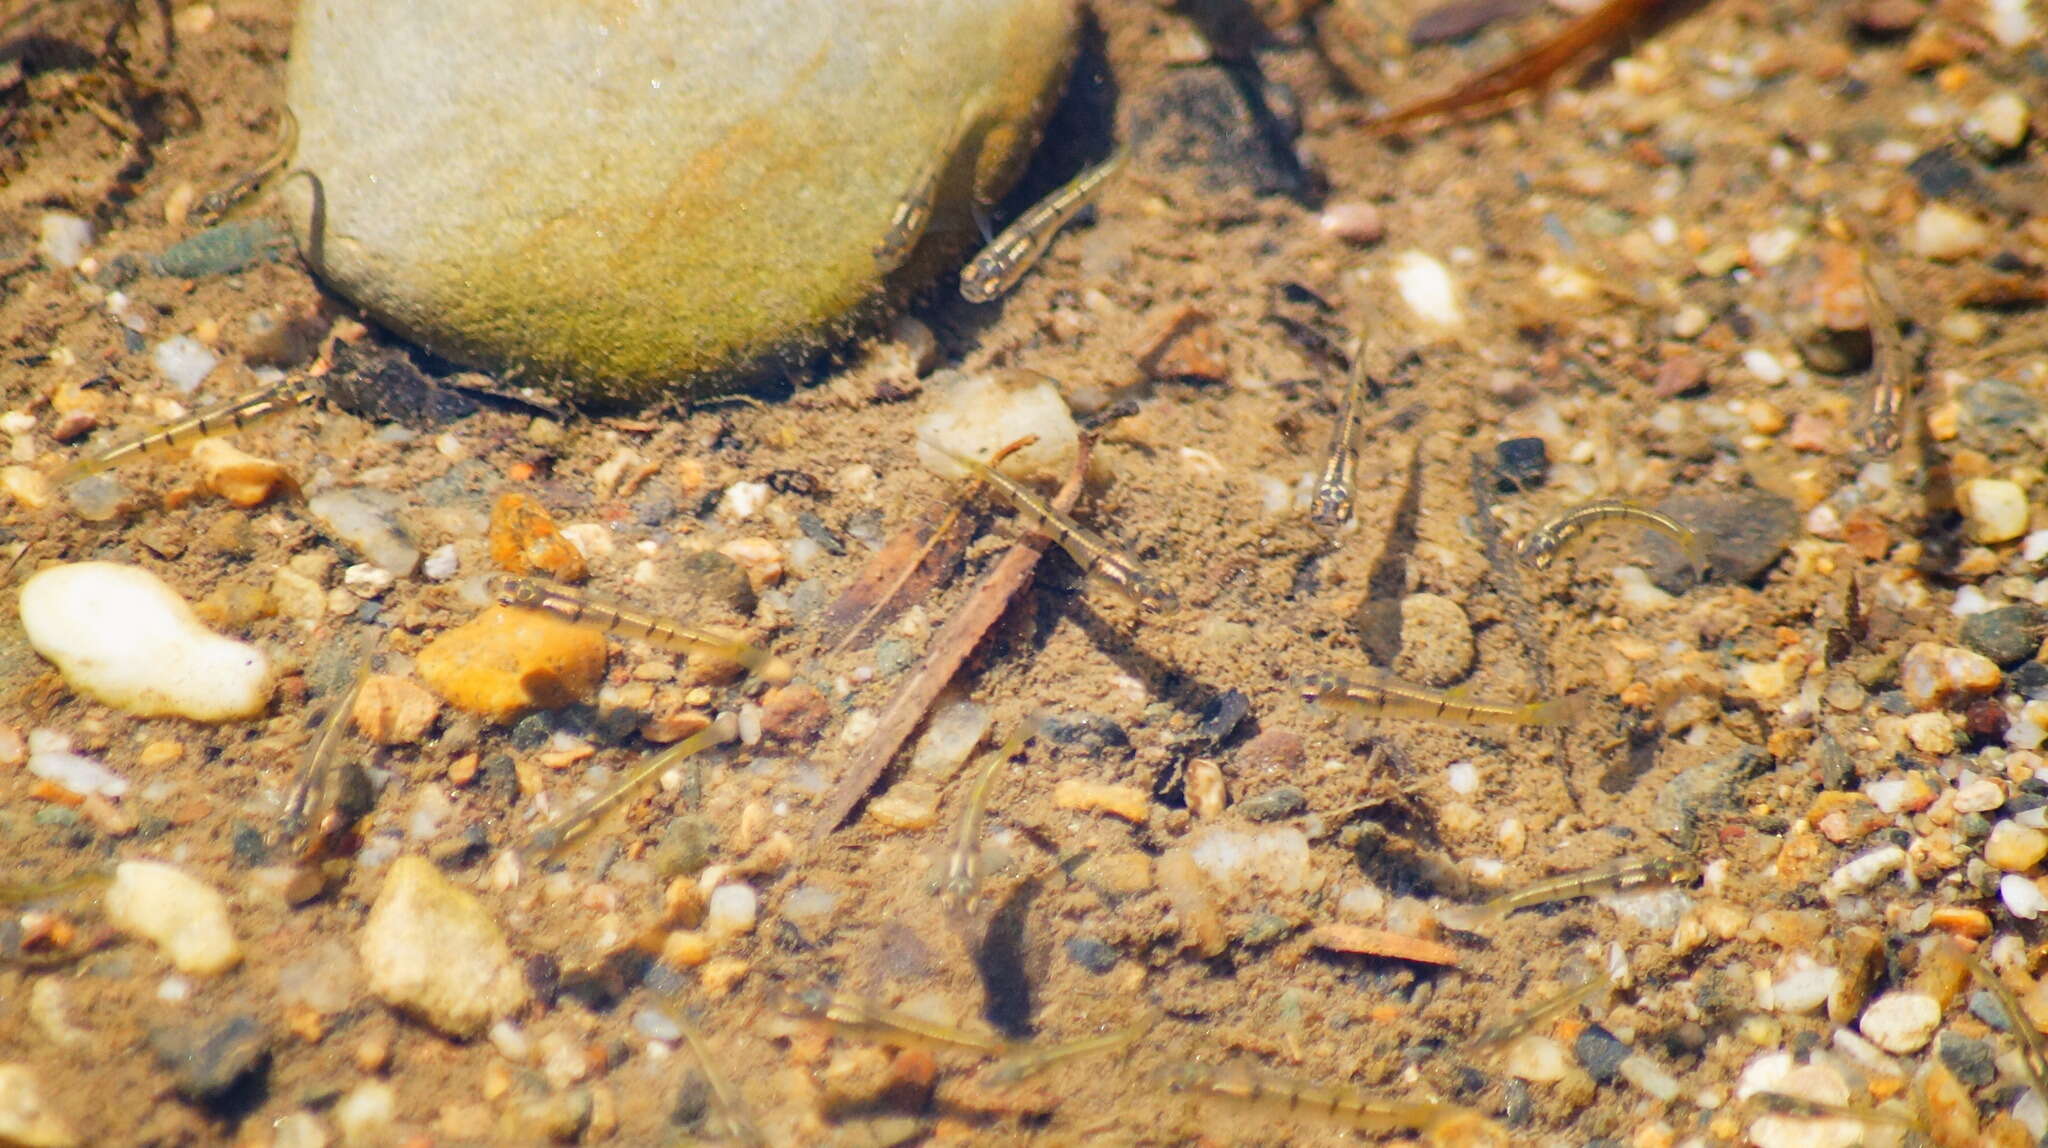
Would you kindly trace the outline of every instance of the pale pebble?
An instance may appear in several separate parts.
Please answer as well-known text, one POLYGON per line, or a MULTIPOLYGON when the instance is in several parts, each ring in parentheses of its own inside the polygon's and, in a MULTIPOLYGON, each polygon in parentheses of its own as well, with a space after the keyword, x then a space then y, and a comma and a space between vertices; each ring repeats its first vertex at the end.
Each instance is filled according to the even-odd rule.
POLYGON ((1462 760, 1451 763, 1446 770, 1446 782, 1451 791, 1462 796, 1469 796, 1477 791, 1480 781, 1477 767, 1471 761, 1462 760))
POLYGON ((1187 848, 1196 867, 1219 889, 1236 894, 1252 894, 1255 886, 1283 893, 1299 893, 1312 881, 1308 840, 1301 830, 1290 826, 1251 831, 1215 826, 1198 831, 1188 839, 1187 848))
POLYGON ((152 349, 152 362, 159 374, 181 394, 189 394, 197 389, 205 379, 220 364, 220 358, 202 343, 189 335, 178 335, 160 342, 152 349))
POLYGON ((225 721, 253 717, 267 706, 273 681, 270 660, 259 648, 209 632, 178 593, 141 567, 105 562, 87 562, 44 568, 22 585, 18 610, 31 647, 57 666, 69 686, 137 717, 178 716, 204 721, 225 721))
POLYGON ((1374 204, 1361 202, 1345 202, 1328 205, 1319 217, 1318 224, 1323 233, 1333 238, 1363 246, 1375 243, 1384 237, 1385 229, 1382 213, 1374 204))
POLYGON ((1913 221, 1908 240, 1909 249, 1921 257, 1941 261, 1956 261, 1977 253, 1989 245, 1992 239, 1992 231, 1974 215, 1944 202, 1936 201, 1923 207, 1913 221))
POLYGON ((55 783, 75 794, 83 795, 96 794, 111 798, 120 798, 129 790, 128 781, 98 761, 72 752, 69 736, 53 730, 35 728, 27 734, 27 769, 33 775, 55 783))
POLYGON ((47 212, 40 218, 37 250, 43 257, 56 266, 66 269, 77 268, 95 239, 95 231, 91 222, 76 215, 60 212, 47 212))
POLYGON ((335 488, 313 496, 305 502, 306 509, 330 535, 351 548, 365 560, 381 567, 399 577, 411 576, 420 561, 420 551, 392 516, 397 500, 384 492, 362 488, 335 488))
POLYGON ((26 1064, 0 1064, 0 1142, 12 1148, 73 1148, 83 1142, 77 1133, 48 1102, 33 1068, 26 1064))
POLYGON ((758 897, 752 887, 744 884, 723 884, 711 891, 702 930, 717 941, 746 934, 753 930, 758 912, 758 897))
POLYGON ((2023 872, 2040 863, 2044 856, 2048 856, 2048 833, 2024 827, 2009 819, 1995 823, 1984 847, 1984 860, 1999 869, 2014 873, 2023 872))
POLYGON ((2017 873, 2008 873, 1999 880, 2000 899, 2010 913, 2022 920, 2032 920, 2041 916, 2044 911, 2048 911, 2048 898, 2035 882, 2017 873))
POLYGON ((1398 292, 1414 314, 1429 324, 1446 330, 1462 326, 1465 316, 1460 293, 1446 264, 1425 252, 1411 250, 1400 253, 1393 259, 1390 272, 1398 292))
POLYGON ((1818 964, 1805 954, 1796 954, 1790 961, 1787 968, 1771 984, 1771 1007, 1778 1012, 1792 1014, 1812 1013, 1824 1004, 1840 980, 1840 971, 1831 966, 1818 964))
POLYGON ((1941 1006, 1927 994, 1905 991, 1893 991, 1879 997, 1867 1006, 1857 1024, 1859 1032, 1880 1048, 1891 1053, 1901 1055, 1917 1052, 1928 1043, 1941 1020, 1941 1006))
POLYGON ((1032 372, 1017 370, 955 377, 944 384, 945 372, 933 378, 942 388, 932 409, 916 424, 916 453, 921 466, 946 479, 966 479, 969 470, 932 445, 985 462, 997 450, 1033 434, 1038 440, 1004 457, 999 470, 1018 480, 1053 482, 1065 480, 1077 454, 1079 431, 1058 388, 1051 381, 1032 372))
POLYGON ((119 864, 103 899, 108 919, 119 930, 145 938, 157 946, 177 969, 188 974, 208 976, 224 972, 240 962, 243 952, 234 931, 225 898, 213 887, 171 865, 148 861, 130 861, 119 864))
POLYGON ((1956 493, 1957 502, 1965 517, 1965 524, 1971 540, 1985 544, 2001 543, 2022 537, 2027 531, 2029 523, 2029 507, 2024 489, 2010 479, 1974 478, 1961 484, 1956 493))
POLYGON ((1868 890, 1904 867, 1908 859, 1904 849, 1896 845, 1886 845, 1860 855, 1836 868, 1824 886, 1824 894, 1830 899, 1868 890))
POLYGON ((373 1080, 358 1084, 334 1104, 332 1114, 347 1148, 381 1148, 394 1142, 392 1126, 397 1117, 397 1096, 393 1086, 385 1081, 373 1080))
POLYGON ((1508 1046, 1503 1055, 1503 1066, 1510 1075, 1534 1083, 1551 1083, 1562 1079, 1572 1068, 1565 1049, 1556 1041, 1546 1036, 1529 1033, 1508 1046))
POLYGON ((437 548, 426 556, 420 572, 428 579, 439 582, 453 578, 459 570, 459 557, 456 544, 450 543, 437 548))
POLYGON ((2024 98, 2009 89, 1992 94, 1980 103, 1963 126, 1964 135, 1982 140, 1993 154, 2015 150, 2024 143, 2030 130, 2030 110, 2024 98))
POLYGON ((358 935, 358 951, 368 989, 385 1003, 421 1019, 442 1032, 463 1039, 481 1034, 492 1021, 517 1011, 529 998, 521 968, 488 910, 469 893, 457 887, 422 857, 406 856, 394 860, 358 935))

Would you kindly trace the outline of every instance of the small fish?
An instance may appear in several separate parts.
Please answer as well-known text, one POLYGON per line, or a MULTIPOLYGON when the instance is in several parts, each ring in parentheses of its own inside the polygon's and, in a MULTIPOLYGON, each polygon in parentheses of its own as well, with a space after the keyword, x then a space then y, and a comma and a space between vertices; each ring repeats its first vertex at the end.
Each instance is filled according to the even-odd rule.
POLYGON ((43 901, 65 897, 111 883, 113 872, 107 869, 86 869, 68 877, 46 882, 0 882, 0 907, 12 908, 30 905, 43 901))
POLYGON ((897 1047, 927 1050, 961 1050, 988 1055, 1005 1055, 1014 1052, 1017 1046, 995 1035, 977 1033, 924 1020, 851 997, 834 996, 817 989, 791 994, 784 1009, 793 1015, 826 1024, 844 1036, 897 1047))
POLYGON ((930 222, 940 181, 964 142, 982 119, 989 93, 985 90, 978 93, 964 105, 943 148, 920 166, 911 183, 897 203, 888 230, 872 252, 878 269, 885 273, 900 267, 921 239, 930 222))
POLYGON ((1039 520, 1056 541, 1090 578, 1100 581, 1147 613, 1158 615, 1171 614, 1179 609, 1179 598, 1143 571, 1134 558, 1087 530, 1018 481, 980 461, 927 439, 925 444, 969 470, 978 479, 996 490, 1018 511, 1039 520))
POLYGON ((1353 517, 1356 469, 1361 445, 1365 403, 1383 393, 1380 384, 1368 375, 1364 366, 1365 354, 1362 346, 1353 365, 1341 412, 1334 428, 1323 471, 1314 492, 1310 513, 1311 520, 1327 529, 1337 529, 1353 517))
POLYGON ((1020 1046, 991 1070, 987 1078, 991 1084, 1004 1085, 1019 1082, 1060 1063, 1083 1057, 1125 1050, 1149 1033, 1164 1016, 1157 1008, 1149 1010, 1133 1024, 1105 1034, 1041 1046, 1029 1044, 1020 1046))
POLYGON ((227 188, 207 195, 193 209, 192 218, 202 226, 218 224, 236 214, 242 206, 261 202, 264 196, 283 180, 279 174, 296 150, 299 136, 299 124, 293 112, 287 107, 282 109, 278 144, 267 158, 227 188))
POLYGON ((677 622, 608 597, 539 578, 495 574, 486 580, 486 593, 503 605, 544 612, 571 624, 587 626, 673 652, 705 651, 740 665, 770 681, 788 681, 792 673, 788 663, 744 641, 701 627, 677 622))
POLYGON ((314 400, 319 393, 311 379, 291 378, 224 401, 167 424, 146 435, 117 444, 73 463, 60 476, 59 482, 68 483, 104 471, 132 457, 186 447, 199 440, 244 429, 262 419, 314 400))
POLYGON ((1914 1114, 1870 1105, 1842 1104, 1810 1099, 1780 1092, 1760 1091, 1751 1094, 1750 1099, 1776 1113, 1804 1117, 1849 1119, 1868 1124, 1884 1124, 1908 1129, 1925 1130, 1925 1123, 1914 1114))
POLYGON ((2009 1029, 2015 1033, 2021 1044, 2021 1063, 2030 1085, 2043 1101, 2048 1101, 2048 1050, 2044 1050, 2041 1034, 2008 985, 1974 953, 1964 950, 1958 945, 1956 949, 1974 976, 1992 995, 2006 1015, 2009 1029))
POLYGON ((1186 1064, 1166 1071, 1166 1085, 1171 1091, 1191 1094, 1279 1116, 1306 1116, 1327 1120, 1356 1130, 1378 1132, 1427 1131, 1469 1111, 1453 1105, 1388 1099, 1340 1086, 1327 1086, 1257 1074, 1239 1069, 1220 1069, 1198 1064, 1186 1064))
POLYGON ((1404 681, 1377 669, 1369 669, 1364 678, 1356 680, 1332 673, 1313 673, 1299 679, 1303 699, 1308 702, 1356 712, 1368 717, 1486 726, 1553 726, 1565 724, 1580 712, 1583 700, 1575 695, 1535 703, 1511 704, 1468 700, 1458 691, 1442 691, 1404 681))
POLYGON ((679 1011, 677 1025, 699 1063, 705 1079, 721 1110, 730 1135, 744 1145, 755 1146, 767 1143, 766 1139, 752 1119, 738 1091, 724 1072, 701 1033, 685 1012, 679 1011))
POLYGON ((357 699, 372 670, 371 656, 366 652, 348 689, 335 701, 310 745, 288 796, 279 823, 281 840, 288 844, 291 855, 301 861, 316 861, 368 811, 372 798, 369 781, 358 763, 352 760, 334 761, 340 746, 346 738, 357 699))
POLYGON ((1406 106, 1366 123, 1367 130, 1381 135, 1429 116, 1495 112, 1515 97, 1545 83, 1574 60, 1616 40, 1657 4, 1659 0, 1610 0, 1567 23, 1549 39, 1461 82, 1451 90, 1406 106))
POLYGON ((1655 857, 1621 861, 1608 865, 1549 878, 1492 899, 1477 908, 1474 915, 1481 920, 1503 918, 1516 911, 1551 903, 1652 885, 1682 883, 1697 875, 1698 868, 1690 859, 1655 857))
POLYGON ((1042 721, 1040 715, 1034 715, 1018 726, 1003 746, 990 756, 977 773, 970 787, 948 864, 947 878, 941 889, 941 904, 950 916, 967 917, 978 911, 980 886, 985 875, 983 853, 980 840, 988 801, 1002 768, 1039 732, 1042 721))
POLYGON ((1901 329, 1898 284, 1888 269, 1877 264, 1870 240, 1859 233, 1859 264, 1873 346, 1871 387, 1868 414, 1858 430, 1859 442, 1867 453, 1886 457, 1898 451, 1904 442, 1912 397, 1912 364, 1901 329))
POLYGON ((1517 546, 1517 556, 1524 564, 1538 570, 1545 570, 1575 541, 1596 524, 1612 521, 1630 521, 1662 534, 1676 543, 1696 572, 1706 566, 1706 557, 1702 540, 1693 528, 1674 517, 1627 500, 1617 499, 1599 499, 1569 509, 1530 533, 1517 546))
POLYGON ((1612 985, 1611 977, 1604 970, 1587 974, 1576 984, 1507 1018, 1484 1030, 1473 1039, 1472 1048, 1480 1049, 1505 1045, 1561 1016, 1568 1014, 1581 1004, 1604 994, 1612 985))
POLYGON ((1120 144, 1108 159, 1084 171, 1017 219, 970 261, 960 278, 960 294, 970 303, 986 303, 1012 289, 1045 252, 1055 235, 1093 198, 1107 180, 1122 167, 1128 156, 1128 148, 1120 144))
POLYGON ((557 819, 534 831, 520 848, 520 853, 531 860, 552 857, 571 845, 594 827, 606 813, 628 799, 644 785, 695 754, 730 741, 737 735, 737 721, 729 714, 724 714, 704 729, 628 771, 609 789, 591 798, 557 819))

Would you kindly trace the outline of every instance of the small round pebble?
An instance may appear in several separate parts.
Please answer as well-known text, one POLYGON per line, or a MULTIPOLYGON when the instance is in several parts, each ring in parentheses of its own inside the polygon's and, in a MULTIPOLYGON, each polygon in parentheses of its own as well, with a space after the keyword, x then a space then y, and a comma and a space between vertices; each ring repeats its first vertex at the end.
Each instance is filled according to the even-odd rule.
POLYGON ((1379 242, 1385 235, 1384 219, 1379 209, 1370 203, 1348 202, 1329 205, 1319 217, 1319 225, 1324 234, 1343 241, 1364 246, 1379 242))
POLYGON ((1917 1052, 1926 1045, 1941 1022, 1941 1006, 1932 997, 1918 992, 1896 991, 1881 996, 1869 1004, 1858 1021, 1858 1030, 1882 1050, 1901 1055, 1917 1052))
POLYGON ((1257 821, 1271 821, 1283 819, 1299 813, 1306 805, 1306 796, 1301 789, 1291 786, 1281 786, 1258 794, 1239 802, 1235 807, 1242 816, 1257 821))
POLYGON ((714 889, 710 896, 703 930, 714 939, 736 936, 751 932, 755 924, 758 908, 758 898, 752 887, 744 884, 725 884, 714 889))
POLYGON ((94 226, 86 219, 69 213, 50 212, 43 215, 39 223, 38 251, 47 260, 58 267, 69 269, 77 267, 95 240, 94 226))
POLYGON ((178 335, 158 343, 152 351, 152 361, 159 374, 179 392, 188 394, 197 389, 204 380, 220 363, 220 357, 196 339, 188 335, 178 335))
POLYGON ((2048 854, 2048 833, 2023 826, 2012 820, 2005 820, 1997 823, 1992 829, 1984 848, 1984 860, 1999 869, 2012 873, 2023 872, 2034 867, 2048 854))
POLYGON ((1965 524, 1972 541, 1987 544, 2006 542, 2022 537, 2028 530, 2029 510, 2025 490, 2016 483, 2005 479, 1975 478, 1965 482, 1957 489, 1957 502, 1965 517, 1965 524))
POLYGON ((1973 215, 1944 202, 1936 201, 1924 206, 1914 220, 1909 235, 1909 246, 1913 252, 1925 258, 1941 261, 1956 261, 1973 255, 1987 247, 1993 238, 1989 227, 1973 215))
POLYGON ((2034 920, 2048 910, 2048 898, 2034 881, 2015 873, 2009 873, 1999 880, 1999 896, 2007 910, 2020 920, 2034 920))

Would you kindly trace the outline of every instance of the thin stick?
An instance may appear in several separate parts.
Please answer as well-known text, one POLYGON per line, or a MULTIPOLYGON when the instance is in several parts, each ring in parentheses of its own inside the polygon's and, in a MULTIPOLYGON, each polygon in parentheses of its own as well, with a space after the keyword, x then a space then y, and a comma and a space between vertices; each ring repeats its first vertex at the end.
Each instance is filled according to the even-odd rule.
MULTIPOLYGON (((1028 583, 1039 559, 1054 541, 1049 535, 1034 531, 1015 543, 986 575, 933 640, 925 659, 909 674, 884 711, 871 738, 851 762, 847 772, 833 790, 812 830, 812 842, 822 841, 847 818, 860 803, 990 627, 1004 613, 1013 597, 1028 583)), ((1070 510, 1081 492, 1091 446, 1083 437, 1072 474, 1050 503, 1063 512, 1070 510)))

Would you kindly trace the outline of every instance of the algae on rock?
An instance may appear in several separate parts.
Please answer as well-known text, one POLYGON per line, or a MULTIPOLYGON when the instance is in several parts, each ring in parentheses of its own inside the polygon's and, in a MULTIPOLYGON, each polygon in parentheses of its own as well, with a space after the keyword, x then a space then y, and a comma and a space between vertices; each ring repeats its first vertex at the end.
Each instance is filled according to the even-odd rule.
POLYGON ((668 385, 692 389, 820 346, 849 332, 935 273, 973 237, 964 200, 993 198, 1020 167, 1065 75, 1078 18, 1070 0, 918 0, 854 5, 834 0, 670 0, 609 8, 546 0, 478 9, 392 0, 313 0, 301 6, 290 63, 289 102, 301 127, 295 165, 314 175, 282 186, 306 257, 331 284, 399 331, 449 358, 524 373, 586 397, 642 398, 668 385), (927 240, 904 266, 884 277, 873 254, 914 174, 954 138, 960 110, 976 99, 988 109, 948 166, 927 240))

